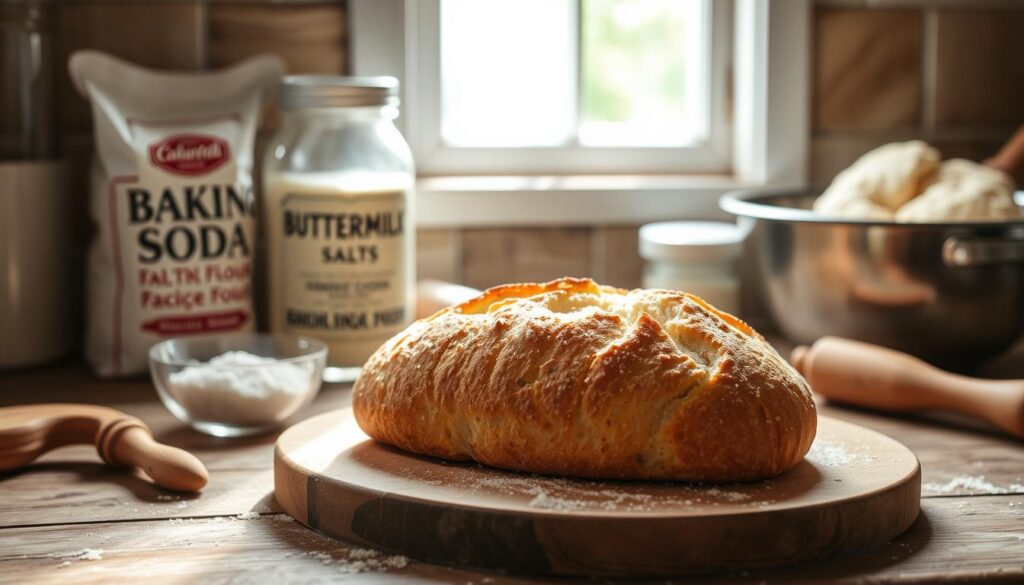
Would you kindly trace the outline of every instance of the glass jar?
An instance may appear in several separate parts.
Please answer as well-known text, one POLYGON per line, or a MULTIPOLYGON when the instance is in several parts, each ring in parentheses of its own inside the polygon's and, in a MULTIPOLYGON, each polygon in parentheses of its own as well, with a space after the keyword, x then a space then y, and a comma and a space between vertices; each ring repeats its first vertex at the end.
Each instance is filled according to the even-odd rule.
POLYGON ((742 231, 734 224, 714 222, 661 222, 642 226, 640 230, 640 255, 646 260, 643 278, 643 288, 658 288, 676 290, 696 295, 715 307, 730 314, 737 315, 740 309, 739 262, 743 238, 742 231))
POLYGON ((352 78, 329 76, 289 76, 281 81, 279 99, 283 121, 264 158, 262 201, 267 264, 269 330, 310 336, 323 340, 329 347, 327 381, 353 380, 364 361, 386 340, 406 327, 414 317, 414 246, 413 204, 414 166, 409 147, 392 121, 398 116, 397 81, 394 77, 352 78))
POLYGON ((53 2, 49 0, 6 0, 0 3, 0 100, 0 160, 13 161, 51 159, 55 154, 55 135, 53 123, 52 67, 52 20, 53 2))

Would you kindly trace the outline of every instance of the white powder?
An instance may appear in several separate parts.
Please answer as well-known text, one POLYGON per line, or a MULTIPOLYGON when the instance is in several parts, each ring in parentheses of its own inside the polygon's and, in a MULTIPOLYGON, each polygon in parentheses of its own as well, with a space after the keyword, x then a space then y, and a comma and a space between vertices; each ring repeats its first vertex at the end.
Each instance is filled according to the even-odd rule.
POLYGON ((563 511, 568 511, 583 509, 586 505, 583 501, 565 499, 552 496, 546 491, 537 487, 535 496, 528 504, 530 507, 563 511))
POLYGON ((721 498, 730 502, 738 502, 748 500, 750 496, 741 492, 729 491, 724 491, 717 488, 712 488, 704 490, 704 494, 717 498, 721 498))
POLYGON ((336 567, 341 573, 354 574, 368 572, 386 571, 405 568, 409 562, 409 558, 399 555, 389 555, 375 550, 362 548, 354 548, 346 550, 340 549, 336 552, 338 556, 324 551, 307 551, 300 555, 318 560, 323 565, 336 567))
POLYGON ((241 513, 235 516, 236 519, 243 520, 257 519, 260 518, 260 513, 253 511, 246 511, 248 512, 241 513))
POLYGON ((252 426, 272 423, 292 412, 310 391, 313 363, 296 364, 263 357, 242 351, 230 351, 213 358, 208 362, 187 367, 170 375, 168 392, 197 420, 252 426))
POLYGON ((806 457, 810 460, 826 467, 830 467, 847 466, 854 462, 858 457, 849 451, 841 445, 821 439, 817 439, 813 444, 806 457))
POLYGON ((929 491, 944 494, 949 494, 961 489, 970 490, 987 494, 1007 494, 1011 490, 997 486, 986 480, 985 476, 977 476, 964 475, 955 477, 946 483, 941 484, 930 482, 924 484, 923 489, 929 491))
POLYGON ((94 561, 103 559, 103 550, 99 549, 84 548, 76 551, 65 553, 53 553, 48 555, 50 558, 65 559, 57 568, 61 568, 69 566, 72 561, 94 561))
POLYGON ((671 492, 651 493, 640 493, 614 489, 618 485, 605 482, 585 480, 573 480, 534 475, 495 474, 473 480, 478 488, 497 491, 509 495, 530 497, 527 505, 533 508, 566 511, 594 510, 647 512, 662 509, 675 509, 697 505, 740 505, 752 507, 762 507, 773 503, 767 499, 754 500, 749 493, 696 484, 672 484, 671 492))

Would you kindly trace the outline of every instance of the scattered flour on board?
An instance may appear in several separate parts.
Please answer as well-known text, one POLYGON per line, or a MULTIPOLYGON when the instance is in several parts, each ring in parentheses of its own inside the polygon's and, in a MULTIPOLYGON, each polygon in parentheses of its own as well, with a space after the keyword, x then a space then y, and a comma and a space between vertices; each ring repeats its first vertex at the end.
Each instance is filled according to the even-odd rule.
POLYGON ((703 491, 703 493, 717 498, 722 498, 730 502, 738 502, 750 499, 749 495, 739 492, 726 491, 716 488, 711 488, 703 491))
POLYGON ((844 466, 849 465, 856 460, 856 455, 850 452, 841 445, 824 440, 818 439, 813 444, 806 457, 815 462, 828 467, 844 466))
POLYGON ((949 494, 962 489, 989 494, 1006 494, 1024 487, 1018 484, 1014 484, 1008 488, 997 486, 992 483, 983 476, 962 475, 953 478, 947 482, 943 484, 932 482, 928 482, 922 485, 924 490, 942 494, 949 494))
POLYGON ((730 491, 721 488, 690 484, 672 484, 652 483, 656 487, 671 486, 672 490, 658 493, 642 493, 613 489, 614 484, 585 480, 575 480, 537 476, 492 476, 475 480, 477 487, 493 489, 507 495, 531 497, 527 504, 534 508, 564 511, 594 510, 615 511, 653 511, 663 507, 677 508, 681 506, 735 504, 739 503, 761 506, 771 503, 763 500, 752 500, 750 495, 741 491, 730 491))
POLYGON ((564 511, 579 510, 586 507, 586 503, 579 500, 572 500, 551 496, 547 491, 542 488, 536 488, 536 496, 528 503, 529 507, 564 511))

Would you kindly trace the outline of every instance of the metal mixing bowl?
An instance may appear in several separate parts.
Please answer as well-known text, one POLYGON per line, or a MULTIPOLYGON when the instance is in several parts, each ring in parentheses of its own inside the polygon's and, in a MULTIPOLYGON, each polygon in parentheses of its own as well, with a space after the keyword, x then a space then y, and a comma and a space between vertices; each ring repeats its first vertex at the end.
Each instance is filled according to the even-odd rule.
POLYGON ((794 343, 810 343, 824 335, 836 335, 883 345, 911 353, 934 363, 953 368, 969 367, 1006 349, 1024 332, 1024 221, 909 224, 890 222, 842 220, 819 216, 809 210, 819 192, 767 191, 730 192, 721 199, 721 208, 737 216, 740 225, 749 231, 744 249, 758 282, 752 283, 764 296, 768 311, 779 331, 794 343))

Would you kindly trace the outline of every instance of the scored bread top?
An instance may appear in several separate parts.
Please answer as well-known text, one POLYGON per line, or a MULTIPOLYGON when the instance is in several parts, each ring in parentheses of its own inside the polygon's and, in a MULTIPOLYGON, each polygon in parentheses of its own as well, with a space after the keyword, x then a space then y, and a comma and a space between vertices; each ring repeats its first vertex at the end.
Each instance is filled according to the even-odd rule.
POLYGON ((416 322, 383 345, 370 357, 354 387, 353 407, 357 422, 370 437, 416 453, 477 462, 509 469, 581 477, 710 481, 742 481, 772 477, 796 465, 809 449, 816 430, 816 411, 806 382, 747 324, 715 309, 696 296, 668 290, 624 290, 599 285, 588 279, 563 278, 544 284, 512 284, 489 289, 480 296, 416 322))

